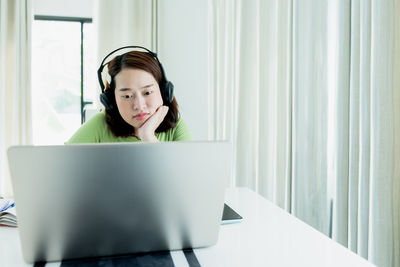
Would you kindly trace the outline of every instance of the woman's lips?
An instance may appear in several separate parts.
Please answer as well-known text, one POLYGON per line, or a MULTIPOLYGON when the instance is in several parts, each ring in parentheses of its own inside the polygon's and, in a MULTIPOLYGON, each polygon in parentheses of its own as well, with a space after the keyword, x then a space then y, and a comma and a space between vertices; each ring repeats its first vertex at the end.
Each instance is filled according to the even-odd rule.
POLYGON ((134 118, 138 120, 144 120, 148 115, 148 113, 141 113, 134 116, 134 118))

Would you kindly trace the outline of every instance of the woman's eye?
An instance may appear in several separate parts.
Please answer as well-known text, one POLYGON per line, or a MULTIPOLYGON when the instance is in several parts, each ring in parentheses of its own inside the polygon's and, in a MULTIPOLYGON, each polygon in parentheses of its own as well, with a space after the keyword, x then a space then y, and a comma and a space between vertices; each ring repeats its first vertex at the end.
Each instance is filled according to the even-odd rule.
POLYGON ((148 95, 149 95, 153 93, 152 91, 147 91, 143 94, 148 95))
POLYGON ((123 95, 122 98, 125 99, 129 99, 133 97, 132 95, 123 95))

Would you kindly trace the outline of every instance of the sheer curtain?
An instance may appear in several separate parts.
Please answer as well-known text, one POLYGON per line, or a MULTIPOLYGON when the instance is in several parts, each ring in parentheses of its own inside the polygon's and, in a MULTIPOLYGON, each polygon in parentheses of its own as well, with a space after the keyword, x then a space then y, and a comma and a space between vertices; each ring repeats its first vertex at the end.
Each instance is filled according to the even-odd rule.
POLYGON ((0 3, 0 195, 6 197, 12 197, 12 189, 11 185, 6 151, 10 145, 23 145, 32 143, 31 121, 31 104, 30 81, 30 63, 31 55, 30 50, 31 34, 32 8, 31 0, 1 0, 0 3))
POLYGON ((110 52, 115 49, 123 46, 132 45, 137 45, 144 46, 151 49, 155 49, 153 42, 156 26, 155 16, 152 15, 157 9, 157 0, 146 1, 136 0, 118 0, 112 1, 104 0, 100 0, 96 2, 96 10, 94 20, 98 28, 98 52, 101 59, 110 52))
POLYGON ((384 1, 327 1, 309 0, 263 1, 259 0, 235 1, 209 1, 210 15, 210 104, 210 139, 231 139, 235 145, 235 158, 236 168, 230 184, 250 187, 312 226, 380 266, 400 266, 400 197, 400 104, 400 4, 398 0, 384 1))
MULTIPOLYGON (((142 46, 157 51, 157 16, 158 0, 145 1, 139 0, 117 0, 113 1, 103 0, 99 0, 94 2, 95 9, 93 21, 97 28, 97 67, 101 63, 102 59, 110 52, 120 47, 132 45, 142 46)), ((95 112, 97 112, 101 105, 99 100, 95 99, 95 112)), ((116 52, 115 56, 122 53, 127 52, 127 50, 116 52)), ((110 60, 114 57, 112 56, 107 60, 110 60)), ((106 68, 102 73, 106 73, 106 68)))
POLYGON ((290 209, 290 194, 291 188, 290 177, 291 101, 291 7, 290 3, 281 1, 253 1, 247 2, 243 1, 210 1, 210 61, 209 112, 210 116, 209 134, 210 138, 220 140, 227 139, 232 140, 235 145, 234 161, 236 163, 231 185, 248 186, 258 191, 283 207, 290 209), (261 10, 266 8, 276 10, 269 15, 269 23, 264 23, 266 19, 261 10), (278 24, 282 27, 278 36, 278 24))

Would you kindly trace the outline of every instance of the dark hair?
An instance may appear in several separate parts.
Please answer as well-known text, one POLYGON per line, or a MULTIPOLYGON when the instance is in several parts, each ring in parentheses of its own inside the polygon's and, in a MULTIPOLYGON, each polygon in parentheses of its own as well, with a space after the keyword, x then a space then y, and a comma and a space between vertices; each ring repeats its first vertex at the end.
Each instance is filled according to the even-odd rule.
POLYGON ((163 77, 158 61, 150 54, 146 52, 136 51, 131 51, 116 57, 107 64, 108 68, 108 72, 111 77, 111 82, 106 84, 105 92, 112 107, 111 109, 106 109, 106 121, 109 128, 115 136, 131 136, 135 129, 123 119, 120 114, 115 99, 115 76, 122 70, 127 68, 138 69, 148 72, 155 78, 160 88, 161 95, 163 100, 163 104, 169 107, 168 112, 163 121, 155 131, 156 133, 165 132, 172 128, 174 128, 178 120, 179 113, 178 108, 178 104, 174 96, 172 102, 165 101, 165 90, 164 86, 166 77, 163 77))

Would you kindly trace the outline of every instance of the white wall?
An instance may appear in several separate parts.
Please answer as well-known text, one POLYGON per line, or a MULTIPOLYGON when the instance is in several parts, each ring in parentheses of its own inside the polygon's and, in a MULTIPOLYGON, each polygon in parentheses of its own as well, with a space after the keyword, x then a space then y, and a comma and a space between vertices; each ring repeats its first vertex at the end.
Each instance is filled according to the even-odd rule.
POLYGON ((175 90, 175 95, 179 103, 182 116, 190 128, 194 140, 208 140, 208 12, 207 1, 189 0, 161 0, 159 3, 159 13, 158 52, 160 60, 164 67, 168 79, 173 82, 175 90))
POLYGON ((93 14, 93 0, 33 0, 34 15, 43 15, 56 16, 79 17, 92 18, 93 14))

